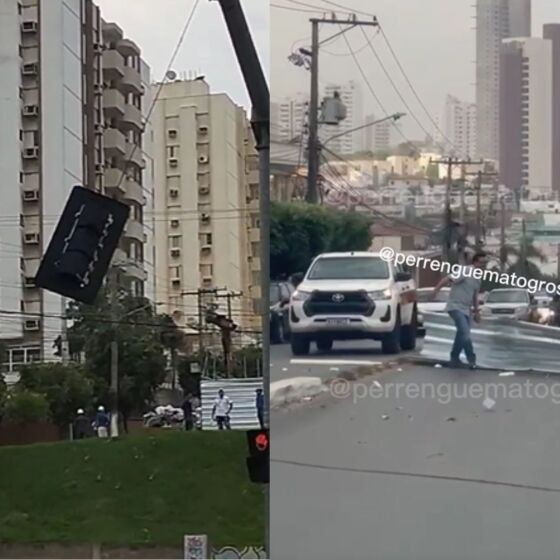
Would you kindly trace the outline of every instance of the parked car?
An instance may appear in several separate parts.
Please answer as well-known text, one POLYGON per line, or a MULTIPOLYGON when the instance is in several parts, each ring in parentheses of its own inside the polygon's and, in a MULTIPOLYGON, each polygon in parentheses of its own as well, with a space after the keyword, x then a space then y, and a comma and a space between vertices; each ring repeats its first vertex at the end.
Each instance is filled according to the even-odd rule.
POLYGON ((415 295, 416 289, 412 276, 399 265, 383 260, 379 253, 371 252, 324 253, 316 257, 291 298, 290 311, 291 346, 293 355, 307 355, 312 341, 322 353, 330 351, 335 340, 372 339, 381 341, 383 352, 392 354, 415 348, 418 331, 418 312, 415 295))
POLYGON ((528 321, 532 318, 535 308, 531 297, 527 290, 512 288, 501 288, 492 290, 489 292, 480 310, 482 316, 491 317, 507 317, 519 320, 528 321))
POLYGON ((289 305, 291 296, 295 289, 291 283, 286 281, 274 281, 270 283, 270 341, 274 344, 280 344, 289 341, 290 334, 289 313, 289 305))
POLYGON ((422 288, 417 290, 417 295, 418 309, 421 313, 428 312, 435 312, 439 313, 444 312, 449 298, 450 288, 446 287, 442 288, 434 299, 433 295, 434 287, 429 288, 422 288))

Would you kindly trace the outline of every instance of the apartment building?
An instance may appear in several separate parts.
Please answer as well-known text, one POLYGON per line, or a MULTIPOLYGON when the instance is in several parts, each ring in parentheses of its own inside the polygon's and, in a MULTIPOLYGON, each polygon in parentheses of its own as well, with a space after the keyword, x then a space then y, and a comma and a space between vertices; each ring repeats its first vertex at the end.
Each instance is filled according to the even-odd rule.
POLYGON ((463 101, 452 95, 447 94, 444 107, 438 128, 434 134, 434 138, 439 145, 443 146, 445 153, 452 153, 458 157, 465 159, 469 158, 476 159, 477 143, 477 125, 476 118, 477 112, 475 103, 463 101))
MULTIPOLYGON (((102 21, 100 11, 91 0, 2 0, 0 14, 0 171, 4 181, 0 196, 0 337, 9 347, 8 372, 16 371, 21 364, 39 360, 55 360, 53 343, 61 333, 66 302, 61 296, 36 288, 34 281, 39 265, 73 185, 83 185, 103 193, 107 181, 111 187, 111 166, 122 160, 122 148, 131 149, 124 136, 138 140, 142 119, 133 114, 126 99, 121 104, 129 119, 125 124, 113 114, 119 99, 114 92, 105 95, 105 85, 110 85, 111 68, 118 67, 132 81, 132 72, 125 70, 127 57, 138 56, 137 47, 123 38, 110 39, 115 27, 102 21)), ((146 243, 141 220, 133 219, 123 242, 124 251, 129 248, 131 237, 146 243)), ((118 87, 125 95, 132 93, 136 84, 120 80, 118 87)), ((139 199, 129 190, 127 181, 122 199, 132 203, 139 199)), ((144 81, 149 82, 149 70, 144 66, 144 81)), ((148 179, 142 188, 152 188, 148 179)))
POLYGON ((552 191, 553 139, 553 118, 552 41, 536 38, 504 39, 501 54, 500 106, 500 181, 520 196, 526 191, 536 195, 550 195, 552 191))
POLYGON ((303 93, 296 93, 294 95, 271 101, 271 137, 272 141, 285 144, 299 139, 306 131, 308 120, 309 94, 303 93))
POLYGON ((499 142, 499 121, 500 109, 499 105, 500 59, 501 43, 503 39, 517 37, 531 37, 531 0, 476 0, 476 71, 477 139, 477 148, 478 156, 497 161, 500 153, 499 142))
POLYGON ((394 123, 388 120, 385 120, 376 124, 372 124, 379 120, 374 114, 370 114, 365 117, 365 124, 370 124, 372 125, 364 129, 364 149, 371 152, 387 150, 393 145, 394 139, 394 123))
MULTIPOLYGON (((170 314, 187 332, 194 332, 199 323, 199 304, 209 303, 213 296, 208 294, 199 297, 199 291, 216 289, 238 295, 230 299, 232 317, 244 329, 255 329, 260 293, 260 249, 258 199, 258 166, 245 111, 233 103, 226 94, 212 94, 208 84, 203 79, 165 83, 161 88, 153 113, 155 201, 156 285, 160 311, 170 314)), ((226 299, 213 299, 223 312, 227 312, 226 299)))

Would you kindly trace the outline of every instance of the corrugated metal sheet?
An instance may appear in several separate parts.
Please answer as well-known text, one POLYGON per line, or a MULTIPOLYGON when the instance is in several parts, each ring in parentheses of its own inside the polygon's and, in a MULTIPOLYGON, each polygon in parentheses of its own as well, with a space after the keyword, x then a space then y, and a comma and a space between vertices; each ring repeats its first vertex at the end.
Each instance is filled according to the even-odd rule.
POLYGON ((217 397, 219 389, 223 389, 226 396, 228 396, 233 403, 233 407, 230 419, 231 429, 245 429, 260 428, 257 416, 256 409, 256 388, 263 388, 263 377, 259 378, 233 379, 211 380, 204 380, 201 384, 201 404, 203 413, 202 426, 204 430, 217 430, 217 424, 211 420, 211 414, 214 402, 217 397))

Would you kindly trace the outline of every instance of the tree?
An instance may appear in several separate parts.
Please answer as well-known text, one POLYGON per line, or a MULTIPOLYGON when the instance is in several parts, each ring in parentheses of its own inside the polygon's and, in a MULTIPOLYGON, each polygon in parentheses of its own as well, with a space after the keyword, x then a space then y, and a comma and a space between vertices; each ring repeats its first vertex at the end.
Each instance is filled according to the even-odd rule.
POLYGON ((270 254, 271 278, 277 278, 306 270, 314 257, 318 254, 329 251, 367 250, 371 242, 370 228, 372 223, 371 218, 364 214, 299 203, 270 203, 270 254))
POLYGON ((6 402, 5 409, 5 419, 9 422, 20 424, 27 424, 44 421, 49 418, 49 405, 45 396, 25 389, 16 389, 10 393, 10 395, 6 402))
POLYGON ((22 368, 17 388, 44 395, 48 403, 50 418, 60 427, 66 426, 72 422, 78 408, 87 408, 92 406, 94 383, 83 365, 72 363, 65 365, 61 363, 31 364, 22 368))
POLYGON ((114 324, 111 320, 111 307, 106 289, 102 289, 95 302, 91 305, 73 303, 68 310, 69 318, 75 322, 69 330, 69 339, 72 351, 85 353, 85 365, 94 383, 94 392, 97 403, 112 406, 110 389, 111 373, 111 340, 116 339, 118 346, 118 364, 119 378, 118 405, 123 417, 126 430, 127 420, 133 412, 141 412, 153 404, 156 391, 165 378, 165 348, 162 338, 163 318, 155 313, 152 303, 146 298, 121 294, 115 303, 114 311, 119 319, 114 324))

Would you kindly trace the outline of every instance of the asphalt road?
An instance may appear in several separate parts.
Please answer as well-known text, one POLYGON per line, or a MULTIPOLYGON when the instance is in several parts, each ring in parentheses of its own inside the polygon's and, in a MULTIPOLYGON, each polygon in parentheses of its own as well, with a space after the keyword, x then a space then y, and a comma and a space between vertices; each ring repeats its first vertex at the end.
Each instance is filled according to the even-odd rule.
MULTIPOLYGON (((383 398, 331 399, 286 412, 272 413, 271 508, 271 557, 277 560, 483 560, 552 560, 560 557, 560 406, 560 377, 526 374, 500 378, 496 372, 473 372, 404 365, 401 371, 386 372, 375 377, 387 393, 383 398), (463 391, 475 383, 501 383, 499 390, 520 398, 498 398, 492 411, 486 410, 479 395, 464 396, 463 391), (402 389, 398 398, 388 383, 428 384, 440 398, 407 398, 402 389), (548 392, 547 398, 534 398, 535 387, 519 391, 519 385, 526 382, 541 383, 538 395, 548 392), (449 391, 456 391, 448 403, 449 391)), ((372 379, 366 379, 360 387, 365 393, 372 379)))
MULTIPOLYGON (((312 352, 306 357, 293 358, 289 344, 270 345, 270 364, 271 380, 276 381, 287 378, 302 376, 316 376, 326 379, 331 378, 336 375, 337 371, 347 370, 353 366, 370 365, 395 360, 395 355, 382 354, 380 341, 336 341, 332 351, 326 354, 321 354, 312 345, 312 352)), ((399 355, 401 357, 416 354, 413 352, 404 352, 399 355)), ((418 340, 418 350, 422 349, 422 341, 418 340)))

